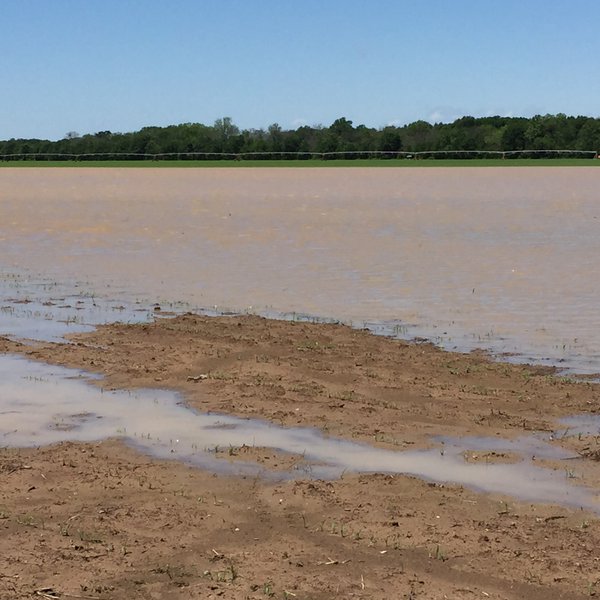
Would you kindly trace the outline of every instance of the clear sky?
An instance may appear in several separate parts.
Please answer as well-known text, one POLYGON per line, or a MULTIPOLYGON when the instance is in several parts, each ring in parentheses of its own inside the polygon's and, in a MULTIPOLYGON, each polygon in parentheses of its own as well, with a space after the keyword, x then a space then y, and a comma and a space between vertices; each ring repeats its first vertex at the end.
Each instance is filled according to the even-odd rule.
POLYGON ((15 137, 63 138, 67 132, 92 133, 103 130, 132 131, 144 126, 199 122, 211 125, 217 117, 230 116, 240 128, 262 128, 276 121, 285 129, 303 125, 329 124, 341 116, 375 128, 418 120, 449 121, 464 115, 482 116, 495 114, 521 116, 561 112, 571 115, 600 116, 600 2, 596 0, 0 0, 0 140, 15 137))

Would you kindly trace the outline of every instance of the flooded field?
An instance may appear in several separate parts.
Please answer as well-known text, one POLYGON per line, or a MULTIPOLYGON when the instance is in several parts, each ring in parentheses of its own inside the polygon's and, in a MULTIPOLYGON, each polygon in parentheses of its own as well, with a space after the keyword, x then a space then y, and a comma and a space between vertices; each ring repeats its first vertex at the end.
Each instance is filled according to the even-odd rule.
POLYGON ((98 170, 84 169, 3 169, 0 173, 0 482, 0 597, 92 597, 100 599, 216 597, 293 597, 546 599, 590 597, 599 587, 596 550, 600 539, 600 394, 597 384, 571 375, 600 373, 600 284, 596 263, 600 251, 598 169, 340 169, 98 170), (437 346, 450 350, 484 349, 507 362, 490 361, 487 354, 442 352, 437 346), (545 367, 557 366, 566 378, 545 367))
MULTIPOLYGON (((337 169, 148 170, 122 169, 3 169, 0 181, 0 258, 2 298, 11 298, 9 275, 64 286, 63 295, 81 293, 119 303, 179 303, 188 307, 257 312, 263 314, 300 313, 331 318, 405 337, 424 336, 449 349, 467 350, 478 347, 560 365, 582 372, 600 372, 600 277, 596 277, 600 243, 599 171, 591 168, 419 169, 337 169)), ((42 291, 35 300, 46 301, 42 291)))
MULTIPOLYGON (((0 335, 33 341, 58 342, 67 334, 87 332, 103 322, 141 323, 190 310, 207 313, 248 312, 291 319, 335 319, 391 337, 423 336, 448 349, 467 350, 480 347, 514 360, 532 359, 579 372, 600 372, 600 316, 596 301, 600 293, 600 278, 594 277, 595 257, 600 256, 600 210, 595 197, 599 175, 595 169, 461 169, 411 170, 325 169, 187 170, 3 170, 0 185, 0 292, 0 335)), ((4 441, 12 445, 47 444, 67 439, 87 441, 119 435, 159 456, 174 454, 203 466, 220 464, 205 451, 211 446, 256 444, 302 455, 311 447, 311 468, 320 474, 382 469, 472 485, 487 491, 501 491, 510 479, 523 482, 513 492, 523 498, 577 503, 590 507, 596 504, 532 463, 468 466, 462 457, 467 442, 445 439, 458 461, 434 451, 401 454, 326 440, 307 430, 280 429, 223 416, 232 428, 214 428, 219 417, 197 414, 193 421, 175 401, 149 403, 138 394, 136 402, 105 396, 82 383, 75 384, 48 371, 51 387, 38 372, 46 367, 6 356, 0 358, 4 441), (157 442, 161 438, 179 440, 175 447, 157 442), (134 423, 135 435, 123 434, 134 423)), ((539 440, 524 438, 515 446, 521 454, 560 459, 569 456, 539 440)), ((496 449, 494 440, 484 438, 470 447, 496 449)))

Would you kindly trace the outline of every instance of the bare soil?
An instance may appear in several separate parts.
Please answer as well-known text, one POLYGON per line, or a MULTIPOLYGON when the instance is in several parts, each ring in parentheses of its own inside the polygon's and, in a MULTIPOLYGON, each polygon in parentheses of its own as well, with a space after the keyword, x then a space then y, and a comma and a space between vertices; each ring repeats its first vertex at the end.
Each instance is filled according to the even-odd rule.
MULTIPOLYGON (((261 477, 225 477, 174 462, 151 459, 116 441, 93 444, 66 443, 37 449, 0 448, 0 598, 182 599, 187 598, 277 599, 383 598, 486 598, 509 599, 588 598, 600 591, 600 525, 597 515, 562 507, 524 503, 510 496, 482 494, 455 486, 384 474, 347 474, 335 482, 306 479, 274 482, 261 477)), ((0 351, 104 374, 103 384, 119 388, 156 387, 178 390, 194 408, 267 419, 285 425, 312 425, 331 435, 395 449, 427 447, 433 434, 516 437, 526 431, 555 429, 557 417, 600 411, 598 386, 557 377, 548 369, 491 362, 483 353, 452 354, 427 344, 409 343, 375 336, 343 326, 275 321, 252 316, 211 318, 187 315, 140 325, 110 325, 72 338, 71 343, 26 345, 0 338, 0 351)), ((600 465, 597 438, 565 436, 555 441, 574 452, 567 471, 580 473, 587 484, 597 486, 600 465)), ((224 460, 254 460, 276 471, 288 469, 302 457, 281 456, 269 449, 243 447, 220 457, 224 460)), ((507 462, 519 459, 512 454, 473 452, 466 448, 465 460, 507 462)))

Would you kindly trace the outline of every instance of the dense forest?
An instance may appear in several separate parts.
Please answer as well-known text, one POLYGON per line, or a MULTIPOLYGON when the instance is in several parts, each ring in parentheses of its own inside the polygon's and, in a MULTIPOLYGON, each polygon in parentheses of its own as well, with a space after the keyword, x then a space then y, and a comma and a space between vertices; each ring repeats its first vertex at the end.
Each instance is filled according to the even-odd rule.
POLYGON ((535 157, 556 156, 563 154, 593 157, 600 149, 600 118, 556 114, 529 118, 496 116, 477 118, 466 116, 449 123, 431 124, 425 121, 417 121, 400 127, 388 126, 378 129, 357 125, 345 118, 339 118, 329 126, 302 126, 294 130, 285 130, 275 123, 264 129, 240 129, 227 117, 216 120, 212 127, 194 122, 164 127, 146 127, 132 133, 116 133, 105 131, 83 135, 70 131, 62 140, 14 139, 0 142, 0 160, 48 160, 63 158, 79 160, 94 159, 213 159, 224 158, 281 159, 390 157, 459 158, 502 155, 507 157, 531 155, 535 157))

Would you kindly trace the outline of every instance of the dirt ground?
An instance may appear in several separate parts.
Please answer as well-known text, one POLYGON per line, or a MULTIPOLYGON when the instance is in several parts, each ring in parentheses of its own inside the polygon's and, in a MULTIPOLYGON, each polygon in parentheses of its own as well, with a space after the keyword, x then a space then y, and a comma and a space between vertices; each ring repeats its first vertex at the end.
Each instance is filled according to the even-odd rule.
MULTIPOLYGON (((92 444, 65 443, 38 449, 0 448, 0 598, 181 599, 185 598, 376 599, 500 598, 507 599, 588 598, 600 593, 600 526, 597 514, 561 507, 526 503, 512 497, 482 494, 454 485, 431 483, 407 476, 380 474, 346 474, 335 482, 310 479, 274 481, 261 477, 229 477, 146 457, 117 441, 92 444)), ((0 338, 0 351, 104 374, 103 384, 118 388, 158 387, 180 391, 191 407, 267 419, 282 425, 314 425, 328 435, 357 440, 397 450, 429 446, 431 434, 515 437, 533 430, 553 430, 558 417, 600 411, 599 387, 554 376, 550 370, 491 362, 482 352, 465 355, 443 352, 428 344, 410 343, 375 336, 343 326, 275 321, 250 316, 213 318, 187 315, 140 325, 110 325, 73 338, 73 343, 26 345, 0 338)), ((563 436, 555 441, 574 452, 567 472, 577 472, 587 485, 599 486, 600 442, 595 436, 563 436)), ((290 459, 264 448, 237 448, 222 460, 255 460, 282 470, 290 459)), ((486 460, 515 461, 520 457, 488 454, 486 460)), ((470 452, 468 461, 483 458, 470 452)))

